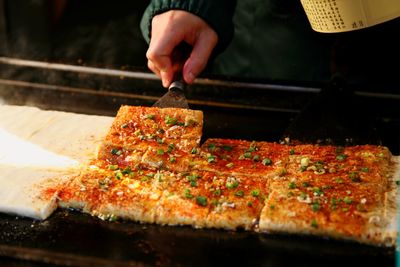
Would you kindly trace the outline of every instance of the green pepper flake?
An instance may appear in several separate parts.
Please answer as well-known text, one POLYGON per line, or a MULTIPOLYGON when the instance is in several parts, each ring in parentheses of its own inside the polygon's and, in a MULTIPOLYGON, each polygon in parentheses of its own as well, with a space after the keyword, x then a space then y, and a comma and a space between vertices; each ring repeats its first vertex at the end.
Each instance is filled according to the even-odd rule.
POLYGON ((251 191, 251 195, 254 197, 258 197, 260 195, 260 191, 257 189, 251 191))
POLYGON ((232 151, 233 147, 228 145, 222 145, 221 148, 226 151, 232 151))
POLYGON ((213 155, 208 155, 207 157, 207 161, 208 163, 212 163, 216 162, 216 157, 213 155))
POLYGON ((339 161, 344 161, 348 156, 344 154, 340 154, 336 156, 336 159, 339 161))
POLYGON ((122 170, 122 174, 130 175, 132 172, 131 168, 130 167, 126 167, 126 168, 122 170))
POLYGON ((164 155, 164 150, 162 149, 158 149, 157 151, 157 155, 164 155))
POLYGON ((318 202, 313 202, 312 204, 311 202, 312 211, 317 212, 319 209, 320 211, 320 203, 318 202))
POLYGON ((177 120, 176 118, 172 117, 171 117, 167 115, 165 118, 165 120, 164 120, 167 125, 176 125, 178 121, 177 120))
POLYGON ((225 165, 225 166, 229 168, 232 168, 234 165, 235 164, 231 162, 225 165))
POLYGON ((257 162, 260 161, 260 156, 259 155, 255 155, 253 158, 253 161, 257 162))
POLYGON ((353 200, 349 197, 347 196, 343 198, 343 202, 347 204, 352 204, 353 200))
POLYGON ((262 164, 268 166, 266 165, 271 165, 272 164, 272 160, 268 158, 264 158, 262 161, 262 164))
POLYGON ((199 151, 195 148, 192 148, 191 153, 192 154, 197 154, 198 152, 199 151))
POLYGON ((203 206, 207 206, 207 198, 203 196, 197 196, 196 199, 196 203, 199 205, 205 207, 203 206))
POLYGON ((339 184, 344 183, 344 181, 341 177, 339 177, 335 179, 336 184, 337 183, 341 183, 339 184))
POLYGON ((167 151, 168 153, 173 152, 171 151, 175 148, 174 143, 173 145, 172 143, 168 145, 168 150, 167 151))
POLYGON ((275 205, 273 204, 271 204, 270 207, 271 210, 274 210, 275 209, 275 205))
POLYGON ((368 173, 369 172, 369 168, 368 167, 364 167, 360 169, 362 170, 360 171, 368 173))
POLYGON ((111 170, 118 170, 118 168, 119 170, 118 165, 108 165, 108 169, 111 170))
POLYGON ((354 172, 350 172, 349 174, 349 178, 354 182, 361 182, 361 178, 358 172, 352 171, 354 172))
POLYGON ((235 192, 235 196, 239 197, 243 197, 244 196, 244 192, 241 190, 235 192))
POLYGON ((310 187, 310 183, 306 182, 303 182, 302 185, 304 187, 310 187))
POLYGON ((208 150, 210 151, 214 151, 216 147, 214 143, 210 143, 208 146, 208 150))
POLYGON ((295 154, 295 150, 294 149, 290 149, 289 153, 290 155, 294 155, 295 154))
POLYGON ((176 158, 172 156, 169 158, 169 162, 171 163, 175 163, 176 162, 176 158))
POLYGON ((297 187, 295 183, 293 182, 289 182, 288 187, 290 189, 295 189, 297 187))
POLYGON ((190 199, 194 198, 193 197, 193 196, 190 191, 190 189, 185 189, 183 194, 185 198, 190 199))
POLYGON ((123 130, 124 129, 128 127, 128 123, 125 123, 120 126, 123 130))
POLYGON ((113 155, 117 155, 118 156, 122 155, 122 150, 121 150, 114 148, 111 150, 111 154, 113 155))
POLYGON ((214 192, 214 196, 220 196, 222 193, 221 189, 216 189, 214 192))
POLYGON ((145 116, 145 120, 146 119, 154 120, 155 119, 155 115, 153 114, 148 114, 145 116))
POLYGON ((123 178, 123 175, 121 171, 116 171, 115 173, 115 177, 119 180, 123 178))
POLYGON ((314 219, 312 219, 311 224, 310 223, 311 227, 316 228, 318 228, 318 224, 316 220, 314 219))

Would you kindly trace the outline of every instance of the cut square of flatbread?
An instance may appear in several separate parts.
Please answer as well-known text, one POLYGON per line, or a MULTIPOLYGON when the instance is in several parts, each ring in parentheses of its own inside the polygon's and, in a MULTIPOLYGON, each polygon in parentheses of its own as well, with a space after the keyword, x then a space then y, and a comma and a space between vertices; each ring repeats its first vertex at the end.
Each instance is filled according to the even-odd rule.
POLYGON ((270 193, 261 214, 259 227, 261 232, 275 232, 317 235, 343 239, 349 239, 360 242, 378 245, 383 244, 393 245, 395 239, 394 232, 391 230, 395 216, 395 201, 393 197, 393 188, 387 188, 385 192, 374 182, 355 182, 338 178, 339 172, 327 172, 322 174, 298 175, 289 173, 284 179, 280 178, 273 181, 270 186, 270 193))
POLYGON ((122 218, 142 222, 153 223, 156 217, 155 208, 163 192, 155 186, 153 180, 158 178, 158 173, 153 171, 143 170, 133 170, 128 167, 122 169, 117 165, 109 165, 108 169, 101 169, 93 165, 86 169, 62 189, 59 195, 59 204, 61 207, 78 209, 104 219, 122 218))
MULTIPOLYGON (((147 146, 151 144, 166 144, 173 143, 177 149, 189 152, 194 147, 198 146, 201 138, 203 122, 203 113, 200 111, 186 109, 168 108, 163 109, 151 107, 121 106, 105 139, 103 145, 111 145, 123 148, 127 150, 137 150, 142 151, 146 150, 147 146)), ((105 155, 108 153, 100 153, 100 155, 105 155)))
POLYGON ((200 158, 193 164, 196 169, 220 172, 228 174, 237 174, 268 177, 283 174, 286 172, 285 167, 289 152, 288 146, 273 143, 238 140, 222 139, 209 139, 202 145, 201 149, 200 158))

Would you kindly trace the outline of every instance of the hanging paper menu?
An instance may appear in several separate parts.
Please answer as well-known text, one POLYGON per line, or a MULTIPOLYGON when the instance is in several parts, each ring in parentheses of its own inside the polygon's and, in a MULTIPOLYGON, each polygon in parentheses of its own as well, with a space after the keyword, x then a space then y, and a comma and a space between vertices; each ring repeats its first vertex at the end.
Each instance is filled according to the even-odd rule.
POLYGON ((311 26, 315 31, 329 33, 350 31, 368 27, 396 18, 400 16, 400 0, 300 0, 309 20, 311 26))

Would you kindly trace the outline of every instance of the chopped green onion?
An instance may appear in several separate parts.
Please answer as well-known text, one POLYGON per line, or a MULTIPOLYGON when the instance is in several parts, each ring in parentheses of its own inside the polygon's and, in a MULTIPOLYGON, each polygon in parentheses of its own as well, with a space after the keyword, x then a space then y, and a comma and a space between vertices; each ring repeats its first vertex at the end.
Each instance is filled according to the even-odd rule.
POLYGON ((310 185, 311 184, 307 182, 303 182, 302 185, 304 187, 309 187, 310 185))
POLYGON ((228 145, 222 145, 221 148, 226 151, 232 151, 233 147, 228 145))
POLYGON ((242 155, 244 159, 245 157, 246 159, 251 158, 251 152, 246 152, 242 155))
POLYGON ((274 210, 275 209, 275 205, 273 204, 271 204, 270 207, 271 210, 274 210))
POLYGON ((203 196, 197 196, 196 199, 196 203, 201 206, 207 206, 207 198, 203 196))
POLYGON ((197 154, 198 152, 199 151, 195 148, 192 148, 191 153, 192 154, 197 154))
POLYGON ((242 190, 238 190, 240 191, 235 192, 235 196, 240 197, 244 196, 244 192, 242 190))
POLYGON ((164 120, 167 125, 176 125, 178 121, 177 120, 176 118, 172 117, 171 117, 167 115, 165 118, 165 120, 164 120))
POLYGON ((260 195, 260 191, 257 189, 251 191, 251 195, 254 197, 258 197, 260 195))
POLYGON ((212 155, 208 155, 210 156, 207 156, 207 162, 212 163, 214 163, 216 161, 216 157, 212 155))
POLYGON ((323 193, 322 189, 321 189, 318 187, 314 187, 313 190, 314 194, 318 196, 321 196, 323 193))
POLYGON ((260 161, 260 156, 259 155, 255 155, 253 158, 253 161, 257 162, 260 161))
POLYGON ((172 143, 168 145, 168 150, 167 151, 168 153, 173 152, 171 151, 175 148, 174 143, 173 145, 172 143))
POLYGON ((239 183, 236 179, 232 179, 232 180, 226 182, 226 187, 229 189, 233 189, 238 187, 239 183))
POLYGON ((192 187, 197 187, 197 181, 191 181, 190 184, 192 187))
POLYGON ((354 182, 361 182, 361 178, 358 172, 352 171, 354 172, 350 172, 349 174, 349 178, 354 182))
POLYGON ((295 154, 295 150, 294 149, 290 149, 289 153, 290 155, 294 155, 295 154))
POLYGON ((162 139, 158 137, 156 139, 157 143, 162 144, 164 143, 163 139, 162 139))
POLYGON ((312 219, 311 223, 311 227, 316 228, 318 228, 318 224, 316 220, 314 219, 312 219))
POLYGON ((185 198, 190 199, 194 198, 193 197, 193 196, 190 191, 190 189, 185 189, 184 192, 184 194, 183 194, 185 198))
POLYGON ((315 212, 319 210, 320 210, 320 203, 318 202, 313 202, 311 205, 313 211, 315 212))
POLYGON ((347 204, 350 204, 354 201, 352 199, 347 196, 343 198, 343 202, 347 204))
POLYGON ((235 164, 231 162, 225 165, 225 166, 229 168, 232 168, 234 165, 235 164))
POLYGON ((289 189, 295 189, 297 187, 295 183, 293 182, 289 182, 289 186, 288 184, 289 189))
POLYGON ((132 171, 130 167, 127 167, 121 171, 123 172, 121 173, 129 175, 133 172, 132 171))
POLYGON ((268 158, 264 158, 262 161, 262 164, 268 166, 266 165, 271 165, 272 164, 272 160, 268 158))
POLYGON ((170 157, 169 160, 170 163, 175 163, 176 162, 176 158, 174 157, 170 157))
POLYGON ((110 170, 118 170, 119 169, 118 165, 109 165, 108 168, 110 170))
POLYGON ((250 201, 248 201, 247 204, 248 207, 252 207, 253 205, 254 204, 250 201))
POLYGON ((155 119, 155 115, 153 114, 147 114, 145 117, 145 119, 149 119, 154 120, 155 119))
POLYGON ((157 155, 164 155, 164 150, 162 149, 158 149, 157 151, 157 155))
POLYGON ((121 171, 116 171, 115 173, 115 177, 119 180, 123 178, 123 175, 121 171))
POLYGON ((214 196, 220 196, 222 192, 221 189, 216 189, 214 192, 214 196))
POLYGON ((344 161, 347 157, 348 156, 344 154, 340 154, 336 156, 336 159, 339 161, 344 161))
POLYGON ((338 183, 342 183, 345 181, 340 177, 339 177, 335 179, 335 182, 338 183))
POLYGON ((364 167, 360 169, 362 170, 360 171, 368 173, 369 172, 369 168, 368 167, 364 167))
POLYGON ((208 146, 208 150, 210 151, 214 151, 216 147, 214 143, 210 143, 208 146))
POLYGON ((120 126, 122 129, 123 129, 128 127, 128 123, 125 123, 120 126))
POLYGON ((121 154, 122 156, 122 150, 121 150, 114 148, 111 150, 111 154, 120 156, 121 154))

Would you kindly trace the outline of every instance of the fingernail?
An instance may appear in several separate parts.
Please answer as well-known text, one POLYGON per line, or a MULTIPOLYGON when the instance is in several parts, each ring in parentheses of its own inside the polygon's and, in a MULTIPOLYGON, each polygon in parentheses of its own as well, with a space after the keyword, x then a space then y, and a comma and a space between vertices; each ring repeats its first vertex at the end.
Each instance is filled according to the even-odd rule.
POLYGON ((192 72, 188 72, 187 77, 188 81, 186 82, 191 83, 194 81, 195 77, 193 73, 192 72))

